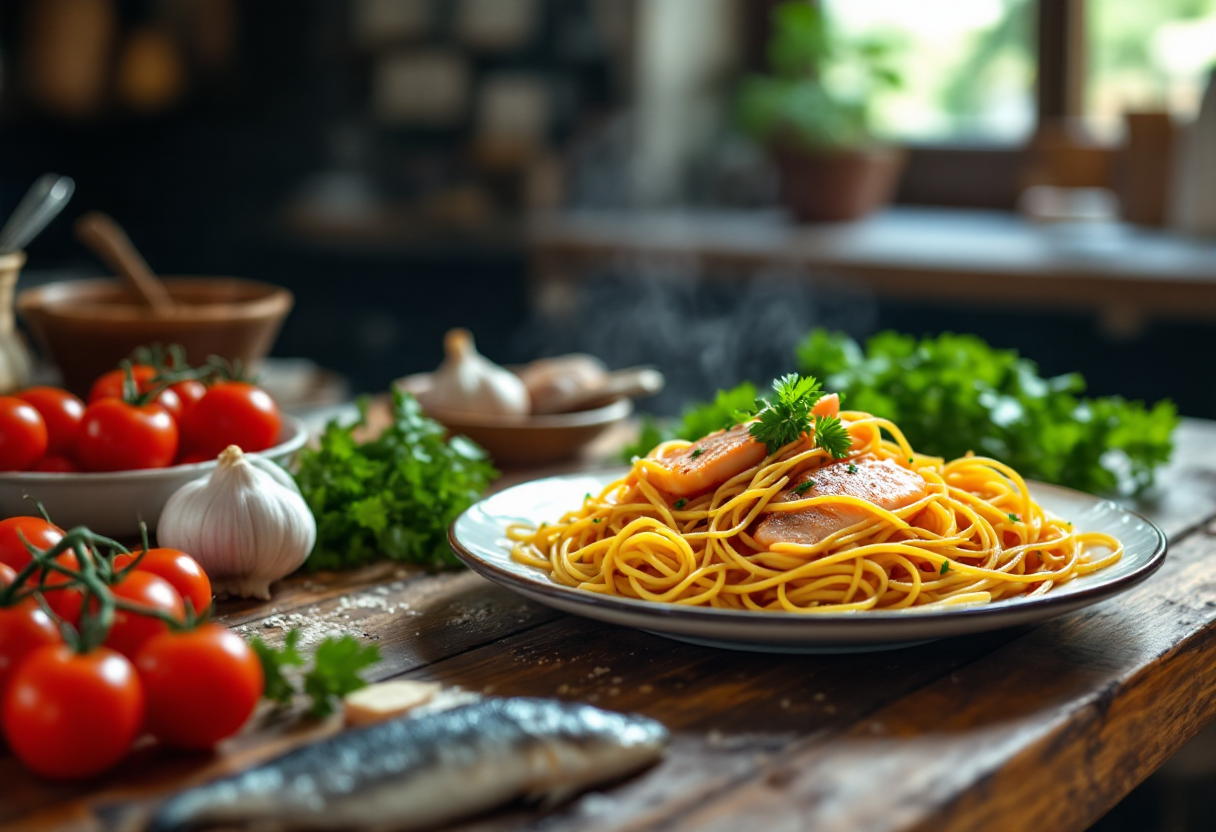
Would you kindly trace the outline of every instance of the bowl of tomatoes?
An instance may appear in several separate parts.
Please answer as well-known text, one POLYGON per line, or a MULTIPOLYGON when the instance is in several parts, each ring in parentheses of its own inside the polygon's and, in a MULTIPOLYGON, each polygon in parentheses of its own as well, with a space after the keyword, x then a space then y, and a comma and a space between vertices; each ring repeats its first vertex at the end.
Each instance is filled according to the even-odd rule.
POLYGON ((136 536, 141 519, 153 531, 166 500, 184 484, 207 474, 215 467, 217 454, 231 444, 286 467, 309 438, 303 422, 282 412, 269 394, 249 381, 180 368, 134 364, 104 374, 93 383, 87 402, 60 388, 37 387, 0 397, 0 516, 38 515, 40 502, 63 527, 87 526, 99 534, 121 537, 136 536))

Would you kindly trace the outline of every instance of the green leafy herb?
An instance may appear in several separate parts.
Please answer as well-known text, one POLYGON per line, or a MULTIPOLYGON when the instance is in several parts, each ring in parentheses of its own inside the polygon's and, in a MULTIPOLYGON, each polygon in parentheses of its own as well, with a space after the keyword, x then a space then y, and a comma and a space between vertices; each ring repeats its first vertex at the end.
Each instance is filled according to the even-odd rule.
POLYGON ((304 692, 312 698, 311 716, 322 717, 334 711, 334 703, 350 692, 365 687, 367 683, 359 676, 359 671, 380 661, 379 648, 375 645, 361 646, 353 636, 347 635, 337 639, 328 638, 318 646, 314 658, 314 667, 304 675, 304 692))
POLYGON ((941 575, 945 575, 949 569, 949 561, 944 561, 941 568, 940 573, 941 575))
POLYGON ((258 636, 250 640, 250 645, 257 655, 262 665, 264 681, 264 698, 283 705, 289 704, 295 692, 294 688, 283 673, 283 668, 290 666, 302 666, 305 661, 298 649, 301 634, 299 630, 293 629, 286 636, 284 646, 278 649, 271 647, 258 636))
MULTIPOLYGON (((312 698, 311 715, 321 717, 333 712, 335 700, 366 685, 358 672, 380 661, 379 649, 376 645, 360 646, 353 636, 344 636, 340 638, 328 637, 318 645, 313 656, 313 665, 303 676, 303 692, 312 698)), ((305 666, 306 660, 299 650, 301 631, 294 629, 286 634, 283 647, 277 649, 270 646, 257 636, 249 642, 261 662, 265 682, 264 697, 281 705, 289 704, 299 691, 284 672, 284 668, 305 666)))
POLYGON ((816 483, 813 479, 808 479, 793 489, 794 492, 799 495, 803 495, 812 488, 815 487, 816 483))
POLYGON ((893 420, 919 452, 955 459, 971 451, 1001 460, 1025 476, 1089 491, 1135 493, 1152 485, 1156 469, 1169 460, 1178 419, 1174 404, 1165 400, 1150 406, 1116 397, 1083 398, 1084 380, 1078 374, 1041 378, 1035 364, 1012 351, 994 349, 977 337, 948 334, 921 340, 890 332, 877 335, 862 348, 849 337, 819 329, 810 333, 797 350, 799 370, 821 377, 830 388, 849 392, 851 407, 893 420))
POLYGON ((644 417, 640 437, 623 451, 623 459, 630 461, 635 457, 643 457, 661 442, 677 439, 694 441, 716 431, 730 427, 738 423, 736 414, 751 407, 755 401, 757 392, 753 385, 745 382, 729 390, 719 391, 712 403, 694 404, 685 408, 680 419, 673 421, 658 421, 651 417, 644 417))
POLYGON ((683 509, 686 504, 687 506, 687 500, 684 498, 679 498, 674 504, 674 508, 677 510, 683 509))
POLYGON ((595 518, 591 521, 595 524, 597 524, 601 522, 602 518, 595 518))
POLYGON ((765 444, 770 454, 799 439, 810 430, 813 422, 812 409, 822 396, 821 386, 813 376, 802 377, 792 373, 773 381, 772 388, 776 396, 772 399, 757 398, 750 413, 746 412, 740 414, 742 422, 749 415, 755 418, 749 430, 751 437, 765 444))
POLYGON ((1012 513, 1008 513, 1007 515, 1009 519, 1013 522, 1021 522, 1021 518, 1017 515, 1012 513))
POLYGON ((383 557, 428 565, 458 565, 447 542, 447 529, 456 516, 479 499, 497 474, 478 445, 459 435, 446 440, 443 426, 424 415, 414 397, 400 391, 393 391, 391 424, 377 439, 360 444, 353 432, 367 423, 367 400, 360 401, 361 418, 357 425, 345 428, 332 421, 321 436, 319 448, 301 450, 297 482, 318 523, 317 543, 306 565, 310 570, 354 567, 383 557))
POLYGON ((691 452, 690 456, 693 460, 697 458, 705 452, 700 448, 696 448, 691 452))
POLYGON ((856 473, 858 469, 856 465, 851 462, 847 467, 847 472, 852 474, 856 473))

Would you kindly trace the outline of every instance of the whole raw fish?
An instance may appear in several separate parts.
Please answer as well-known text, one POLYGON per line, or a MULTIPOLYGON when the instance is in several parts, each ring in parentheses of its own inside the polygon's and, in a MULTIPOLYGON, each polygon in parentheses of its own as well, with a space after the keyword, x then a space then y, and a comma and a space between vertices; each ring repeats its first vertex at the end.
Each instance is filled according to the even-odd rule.
POLYGON ((294 831, 343 829, 385 832, 425 829, 481 812, 517 798, 557 802, 595 784, 619 778, 658 759, 669 736, 661 724, 645 717, 612 713, 587 705, 528 698, 490 699, 425 716, 401 718, 345 732, 294 751, 249 770, 178 794, 162 805, 147 827, 151 832, 221 828, 294 831))

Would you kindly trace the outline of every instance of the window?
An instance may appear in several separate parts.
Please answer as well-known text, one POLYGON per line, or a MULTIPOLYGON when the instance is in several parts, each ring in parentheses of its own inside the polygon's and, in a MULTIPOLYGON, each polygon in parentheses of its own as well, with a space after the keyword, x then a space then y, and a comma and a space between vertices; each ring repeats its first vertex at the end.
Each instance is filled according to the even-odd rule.
MULTIPOLYGON (((904 81, 902 88, 874 97, 871 112, 876 131, 888 138, 916 142, 948 142, 1017 144, 1023 142, 1034 129, 1036 58, 1034 0, 821 0, 833 29, 843 38, 882 37, 894 43, 898 66, 904 81)), ((1157 0, 1129 0, 1143 3, 1157 0)))
POLYGON ((1216 61, 1216 0, 1089 0, 1086 7, 1087 65, 1085 112, 1087 125, 1096 137, 1114 142, 1121 137, 1123 113, 1128 110, 1167 110, 1184 119, 1195 116, 1206 84, 1208 70, 1216 61))

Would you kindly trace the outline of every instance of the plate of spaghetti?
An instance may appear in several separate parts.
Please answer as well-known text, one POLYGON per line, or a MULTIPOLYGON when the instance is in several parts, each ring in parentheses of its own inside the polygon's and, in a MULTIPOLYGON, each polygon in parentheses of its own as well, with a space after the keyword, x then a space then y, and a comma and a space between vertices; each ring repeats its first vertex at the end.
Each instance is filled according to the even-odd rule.
POLYGON ((509 488, 471 507, 452 524, 449 537, 455 552, 467 565, 493 581, 559 610, 699 644, 771 652, 849 652, 906 646, 934 639, 1037 622, 1110 598, 1149 577, 1164 561, 1167 539, 1153 523, 1111 501, 1056 486, 1029 482, 998 460, 971 455, 949 460, 916 453, 895 424, 866 412, 841 410, 836 395, 823 395, 814 379, 788 376, 775 382, 772 400, 761 399, 732 426, 693 441, 666 441, 626 468, 548 478, 509 488))

